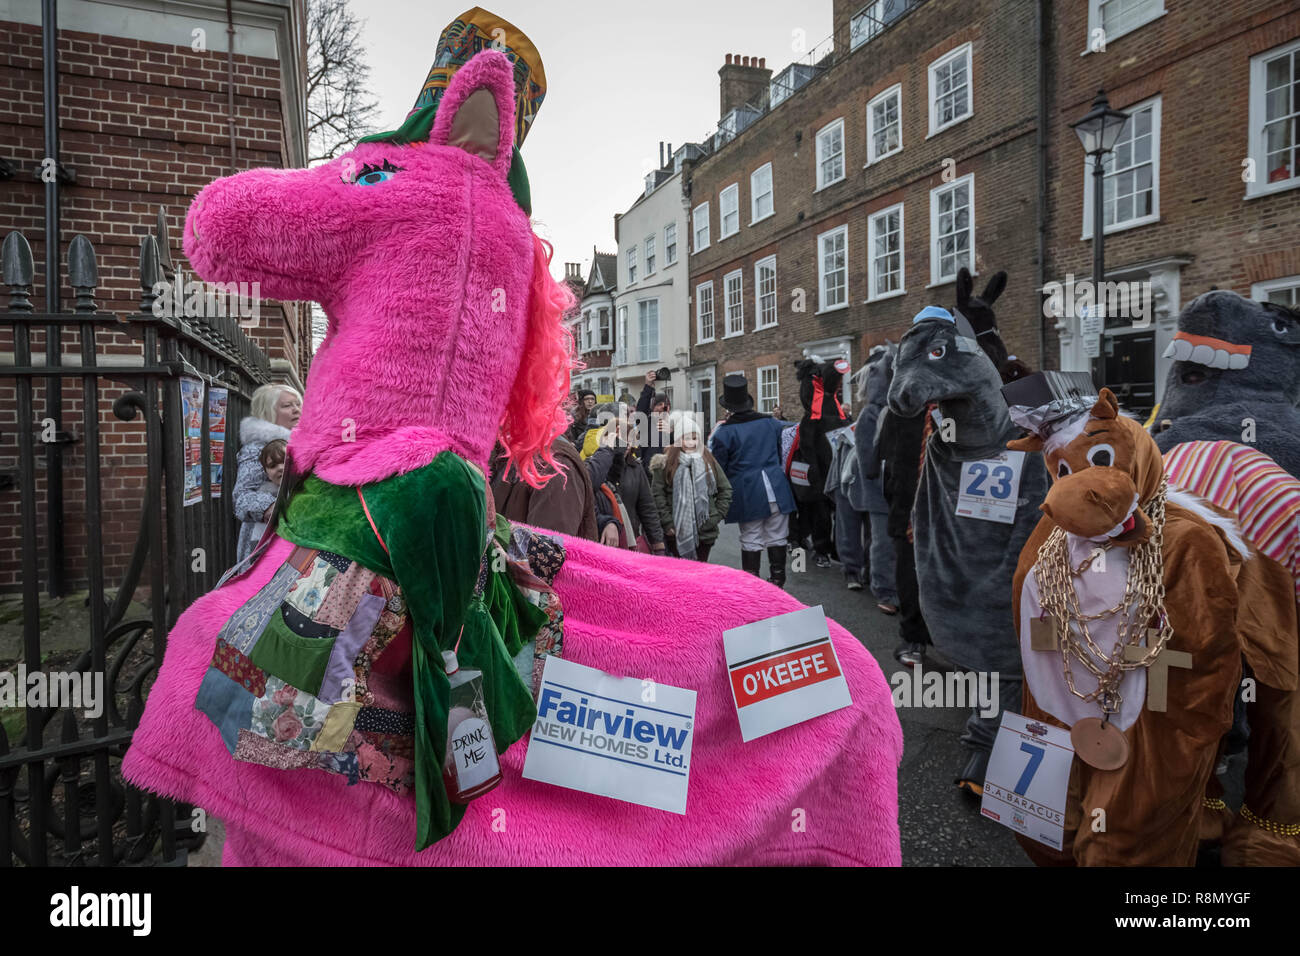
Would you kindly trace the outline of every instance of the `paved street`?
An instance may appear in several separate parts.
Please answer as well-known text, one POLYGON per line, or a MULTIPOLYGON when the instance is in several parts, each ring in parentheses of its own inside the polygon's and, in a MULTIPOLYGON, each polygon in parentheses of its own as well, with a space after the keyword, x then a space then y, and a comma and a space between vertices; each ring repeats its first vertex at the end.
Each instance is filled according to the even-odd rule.
MULTIPOLYGON (((977 799, 954 788, 952 780, 964 764, 967 752, 958 743, 967 712, 954 709, 912 707, 898 710, 904 734, 904 758, 899 774, 899 791, 903 863, 910 866, 1029 866, 1029 862, 1009 830, 979 817, 977 799)), ((854 593, 845 588, 840 566, 820 570, 809 560, 806 572, 789 574, 787 590, 807 606, 822 605, 827 615, 849 630, 876 658, 887 677, 904 668, 891 656, 897 641, 897 620, 878 611, 869 590, 854 593)), ((725 525, 710 561, 739 568, 739 542, 737 525, 725 525)))

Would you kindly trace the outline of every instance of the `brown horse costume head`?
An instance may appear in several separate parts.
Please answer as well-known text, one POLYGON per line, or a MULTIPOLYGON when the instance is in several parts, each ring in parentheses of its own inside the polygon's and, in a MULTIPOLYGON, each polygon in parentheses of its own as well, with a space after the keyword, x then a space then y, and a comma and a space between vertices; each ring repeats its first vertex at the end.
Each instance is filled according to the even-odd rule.
POLYGON ((1132 547, 1148 540, 1151 530, 1150 518, 1141 508, 1158 492, 1163 474, 1162 458, 1156 443, 1139 423, 1119 414, 1116 396, 1104 387, 1089 414, 1057 430, 1046 439, 1034 434, 1007 443, 1010 450, 1042 451, 1053 483, 1041 509, 1054 524, 1080 537, 1132 547))

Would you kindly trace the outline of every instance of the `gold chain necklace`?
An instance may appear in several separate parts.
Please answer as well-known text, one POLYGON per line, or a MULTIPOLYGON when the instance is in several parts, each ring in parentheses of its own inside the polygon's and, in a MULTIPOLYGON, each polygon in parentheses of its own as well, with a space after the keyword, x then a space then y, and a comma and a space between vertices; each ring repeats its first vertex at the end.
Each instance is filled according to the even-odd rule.
POLYGON ((1039 586, 1041 608, 1051 615, 1057 635, 1066 683, 1072 694, 1085 702, 1100 701, 1105 721, 1119 709, 1122 700, 1118 689, 1123 672, 1149 666, 1159 655, 1173 633, 1165 612, 1162 550, 1167 483, 1163 476, 1159 488, 1145 510, 1152 527, 1147 541, 1133 549, 1128 568, 1124 598, 1117 606, 1098 614, 1082 615, 1073 579, 1075 570, 1070 560, 1068 540, 1064 530, 1057 526, 1039 551, 1035 572, 1039 586), (1116 643, 1108 655, 1094 641, 1086 622, 1116 614, 1120 614, 1116 643), (1071 660, 1079 662, 1098 679, 1098 689, 1086 695, 1076 690, 1071 660), (1138 644, 1153 620, 1157 633, 1143 656, 1132 661, 1125 658, 1124 647, 1138 644), (1093 657, 1105 663, 1104 669, 1094 661, 1093 657))

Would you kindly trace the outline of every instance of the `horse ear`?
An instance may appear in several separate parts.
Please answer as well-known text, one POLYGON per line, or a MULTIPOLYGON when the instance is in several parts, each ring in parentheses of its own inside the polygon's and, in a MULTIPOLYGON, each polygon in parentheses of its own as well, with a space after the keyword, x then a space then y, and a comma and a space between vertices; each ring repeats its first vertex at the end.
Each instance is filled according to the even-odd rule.
POLYGON ((1091 411, 1091 416, 1095 419, 1101 420, 1114 419, 1118 417, 1118 404, 1115 394, 1108 388, 1102 387, 1098 400, 1091 411))
POLYGON ((430 144, 459 148, 486 161, 505 179, 511 166, 515 123, 515 108, 513 70, 508 57, 499 51, 485 50, 473 57, 455 73, 442 97, 430 137, 430 144))
POLYGON ((957 275, 956 286, 957 305, 959 309, 964 312, 973 290, 973 281, 970 272, 966 267, 962 267, 957 275))
POLYGON ((1008 442, 1006 447, 1010 450, 1029 452, 1040 452, 1044 446, 1044 442, 1042 438, 1032 433, 1021 438, 1012 440, 1008 442))
POLYGON ((1004 271, 999 271, 992 277, 982 293, 981 298, 987 305, 991 306, 1004 290, 1007 279, 1007 273, 1004 271))

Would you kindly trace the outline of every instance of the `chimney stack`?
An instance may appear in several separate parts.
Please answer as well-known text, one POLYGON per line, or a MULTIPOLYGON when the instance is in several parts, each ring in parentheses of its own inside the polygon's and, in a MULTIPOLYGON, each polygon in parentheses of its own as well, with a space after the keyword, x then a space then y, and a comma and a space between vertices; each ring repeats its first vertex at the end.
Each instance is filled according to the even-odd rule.
POLYGON ((659 164, 658 168, 662 169, 665 163, 664 152, 665 143, 661 140, 659 143, 659 164))
POLYGON ((720 68, 720 116, 724 116, 736 108, 748 103, 756 106, 764 101, 772 72, 765 67, 765 58, 727 54, 724 66, 720 68))

